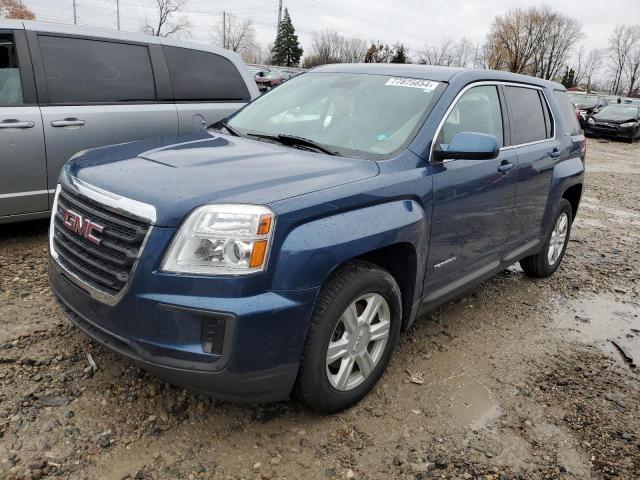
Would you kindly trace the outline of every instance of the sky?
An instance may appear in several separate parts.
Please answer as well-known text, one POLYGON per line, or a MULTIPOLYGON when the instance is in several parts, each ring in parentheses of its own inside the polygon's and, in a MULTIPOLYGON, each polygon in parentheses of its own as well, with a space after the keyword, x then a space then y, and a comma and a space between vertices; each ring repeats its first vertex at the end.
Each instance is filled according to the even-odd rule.
MULTIPOLYGON (((305 52, 310 52, 313 33, 329 29, 335 30, 347 37, 355 37, 392 44, 402 42, 409 48, 409 54, 414 54, 428 44, 437 44, 444 38, 460 39, 465 36, 475 44, 482 43, 496 15, 505 13, 511 9, 543 3, 530 0, 468 0, 464 1, 446 0, 385 0, 284 0, 305 52)), ((276 31, 278 0, 186 0, 182 15, 188 17, 192 26, 188 40, 207 43, 212 43, 212 29, 224 10, 241 20, 252 19, 258 41, 263 47, 273 42, 276 31)), ((616 0, 608 7, 600 0, 556 0, 545 2, 555 10, 574 17, 582 23, 586 48, 605 47, 609 36, 618 23, 640 24, 640 0, 616 0)), ((78 25, 116 29, 116 0, 75 0, 78 25)), ((121 30, 140 32, 147 18, 152 23, 156 18, 155 0, 120 0, 121 30)), ((73 0, 22 0, 25 5, 35 12, 39 20, 73 23, 73 0)))

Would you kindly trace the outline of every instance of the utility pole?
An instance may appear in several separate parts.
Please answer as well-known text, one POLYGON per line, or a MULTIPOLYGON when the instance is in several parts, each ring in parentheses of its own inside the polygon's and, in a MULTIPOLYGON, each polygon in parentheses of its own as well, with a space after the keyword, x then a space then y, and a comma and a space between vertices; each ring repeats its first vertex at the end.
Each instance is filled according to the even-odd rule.
POLYGON ((276 36, 277 36, 281 22, 282 18, 282 16, 283 0, 279 0, 278 17, 278 21, 276 31, 276 36))
POLYGON ((225 48, 226 48, 226 11, 223 11, 223 43, 222 47, 225 48))
POLYGON ((73 0, 73 11, 74 25, 77 25, 77 21, 76 4, 76 0, 73 0))
POLYGON ((121 28, 120 25, 120 15, 119 0, 116 0, 117 14, 117 30, 121 31, 120 30, 121 28))

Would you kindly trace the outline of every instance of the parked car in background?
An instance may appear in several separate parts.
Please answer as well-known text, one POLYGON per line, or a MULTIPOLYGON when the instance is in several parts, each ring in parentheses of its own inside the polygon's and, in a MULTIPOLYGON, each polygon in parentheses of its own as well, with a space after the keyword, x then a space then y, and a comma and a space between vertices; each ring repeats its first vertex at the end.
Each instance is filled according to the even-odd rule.
POLYGON ((606 137, 621 138, 631 142, 640 137, 640 108, 629 104, 611 104, 600 110, 596 113, 588 117, 585 129, 585 134, 589 135, 606 137))
POLYGON ((198 131, 236 111, 258 95, 258 90, 247 68, 237 55, 226 50, 150 36, 42 23, 0 20, 0 149, 2 156, 0 179, 0 223, 46 217, 51 207, 56 183, 62 165, 77 152, 90 148, 150 137, 198 131))
POLYGON ((250 69, 254 75, 254 78, 260 92, 264 93, 279 85, 302 72, 302 69, 287 69, 283 68, 273 69, 264 69, 254 66, 250 66, 250 69))
POLYGON ((584 128, 588 116, 596 112, 607 105, 606 97, 589 95, 572 96, 572 103, 575 105, 579 112, 580 125, 584 128))
POLYGON ((545 80, 503 72, 398 64, 327 65, 299 76, 259 98, 212 131, 174 138, 147 140, 87 151, 71 160, 60 175, 50 230, 50 278, 55 297, 72 322, 99 342, 171 382, 209 393, 222 399, 258 402, 283 400, 293 393, 307 406, 329 413, 345 409, 369 393, 385 370, 400 334, 422 313, 432 309, 518 261, 531 277, 549 277, 562 261, 582 193, 586 144, 563 86, 545 80))

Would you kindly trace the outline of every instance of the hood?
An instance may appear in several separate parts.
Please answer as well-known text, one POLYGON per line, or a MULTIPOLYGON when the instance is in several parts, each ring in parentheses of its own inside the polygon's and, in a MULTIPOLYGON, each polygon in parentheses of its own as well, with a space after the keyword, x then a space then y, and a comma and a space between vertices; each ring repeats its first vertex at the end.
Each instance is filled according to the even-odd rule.
POLYGON ((629 122, 634 122, 637 120, 633 117, 626 117, 614 116, 603 114, 596 114, 591 117, 598 123, 623 124, 629 122))
POLYGON ((66 171, 77 178, 102 189, 155 206, 157 213, 157 226, 177 226, 188 212, 201 205, 209 203, 241 203, 266 204, 311 192, 365 179, 377 175, 379 170, 376 161, 338 157, 296 149, 259 141, 209 132, 157 138, 99 148, 81 153, 67 164, 66 171))

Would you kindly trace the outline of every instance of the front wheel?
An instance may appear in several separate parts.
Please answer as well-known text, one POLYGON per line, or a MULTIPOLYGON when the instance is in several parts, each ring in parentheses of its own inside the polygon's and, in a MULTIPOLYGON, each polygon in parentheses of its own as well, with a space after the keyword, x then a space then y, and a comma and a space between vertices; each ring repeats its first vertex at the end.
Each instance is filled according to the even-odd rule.
POLYGON ((364 262, 353 262, 339 269, 323 287, 309 328, 294 394, 303 404, 315 410, 327 413, 333 413, 349 407, 361 399, 371 390, 385 370, 400 332, 401 316, 401 297, 399 288, 393 277, 386 271, 372 264, 364 262))
POLYGON ((543 278, 551 276, 558 268, 563 258, 568 242, 570 234, 572 219, 572 209, 571 204, 564 198, 558 202, 554 219, 553 227, 547 238, 542 251, 535 255, 530 256, 520 260, 520 265, 527 276, 543 278))

